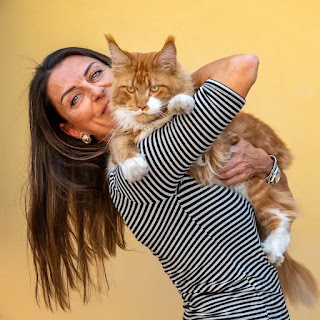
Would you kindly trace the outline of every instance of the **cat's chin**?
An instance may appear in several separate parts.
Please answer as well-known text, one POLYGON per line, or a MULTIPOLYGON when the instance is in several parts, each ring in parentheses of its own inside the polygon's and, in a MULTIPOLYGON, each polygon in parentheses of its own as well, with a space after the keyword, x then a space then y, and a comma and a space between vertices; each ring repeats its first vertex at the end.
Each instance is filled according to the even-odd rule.
POLYGON ((158 118, 159 118, 159 116, 155 114, 143 114, 145 113, 135 116, 137 122, 141 123, 142 124, 146 124, 155 120, 158 118))

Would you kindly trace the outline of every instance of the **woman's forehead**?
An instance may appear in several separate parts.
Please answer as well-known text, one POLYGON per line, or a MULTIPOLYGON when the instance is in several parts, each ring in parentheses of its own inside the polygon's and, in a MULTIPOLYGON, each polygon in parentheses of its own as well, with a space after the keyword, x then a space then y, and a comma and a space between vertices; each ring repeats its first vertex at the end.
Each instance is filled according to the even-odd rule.
POLYGON ((88 66, 93 63, 101 64, 103 63, 98 60, 90 57, 84 56, 70 56, 65 59, 58 65, 53 69, 51 73, 50 78, 56 79, 60 79, 61 78, 65 81, 69 79, 70 78, 74 78, 77 76, 85 76, 85 72, 88 66))

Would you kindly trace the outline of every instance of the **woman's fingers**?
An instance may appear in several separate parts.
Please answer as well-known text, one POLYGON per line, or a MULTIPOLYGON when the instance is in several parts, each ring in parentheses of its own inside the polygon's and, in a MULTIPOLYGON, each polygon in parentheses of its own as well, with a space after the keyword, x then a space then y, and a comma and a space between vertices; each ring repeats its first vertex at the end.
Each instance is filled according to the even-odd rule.
POLYGON ((219 170, 219 179, 223 180, 226 185, 230 185, 242 182, 247 180, 254 176, 258 176, 264 179, 270 171, 272 167, 272 161, 266 152, 261 149, 256 148, 244 139, 240 138, 239 142, 236 144, 231 146, 231 150, 232 150, 230 159, 226 161, 225 166, 219 170))
POLYGON ((241 165, 241 164, 243 161, 242 156, 239 151, 234 148, 233 147, 234 152, 233 156, 228 160, 227 161, 224 166, 219 170, 219 174, 222 174, 231 170, 237 166, 241 165))
POLYGON ((231 178, 237 175, 244 174, 245 174, 246 168, 245 168, 241 166, 236 166, 231 168, 227 171, 223 173, 221 173, 219 174, 219 178, 222 180, 226 180, 231 178))
POLYGON ((230 185, 238 183, 240 183, 249 179, 254 175, 252 168, 246 166, 244 162, 238 162, 238 164, 228 170, 224 172, 219 174, 219 179, 223 180, 223 181, 226 185, 230 185))
POLYGON ((239 174, 232 177, 226 180, 223 180, 223 183, 228 186, 234 185, 242 182, 247 180, 247 175, 244 173, 240 174, 239 174))

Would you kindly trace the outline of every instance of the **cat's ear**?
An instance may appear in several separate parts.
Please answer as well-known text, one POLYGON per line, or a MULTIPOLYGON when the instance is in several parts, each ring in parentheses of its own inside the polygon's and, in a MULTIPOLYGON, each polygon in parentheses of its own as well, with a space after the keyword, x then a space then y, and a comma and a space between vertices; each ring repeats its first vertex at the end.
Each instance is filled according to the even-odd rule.
POLYGON ((120 49, 112 35, 106 33, 105 37, 107 40, 109 44, 109 49, 112 61, 112 68, 116 71, 121 71, 131 65, 131 61, 125 52, 120 49))
POLYGON ((170 35, 167 39, 163 47, 156 57, 155 62, 159 67, 162 67, 167 69, 174 70, 176 67, 177 60, 176 59, 176 51, 175 40, 174 36, 170 35))

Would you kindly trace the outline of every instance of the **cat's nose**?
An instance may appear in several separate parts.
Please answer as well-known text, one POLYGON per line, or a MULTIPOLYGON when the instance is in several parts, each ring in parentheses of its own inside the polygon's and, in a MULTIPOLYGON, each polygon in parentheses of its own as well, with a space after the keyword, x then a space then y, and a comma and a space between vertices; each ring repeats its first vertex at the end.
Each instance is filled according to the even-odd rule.
POLYGON ((143 112, 148 106, 144 104, 143 105, 139 105, 139 110, 140 108, 143 112))

